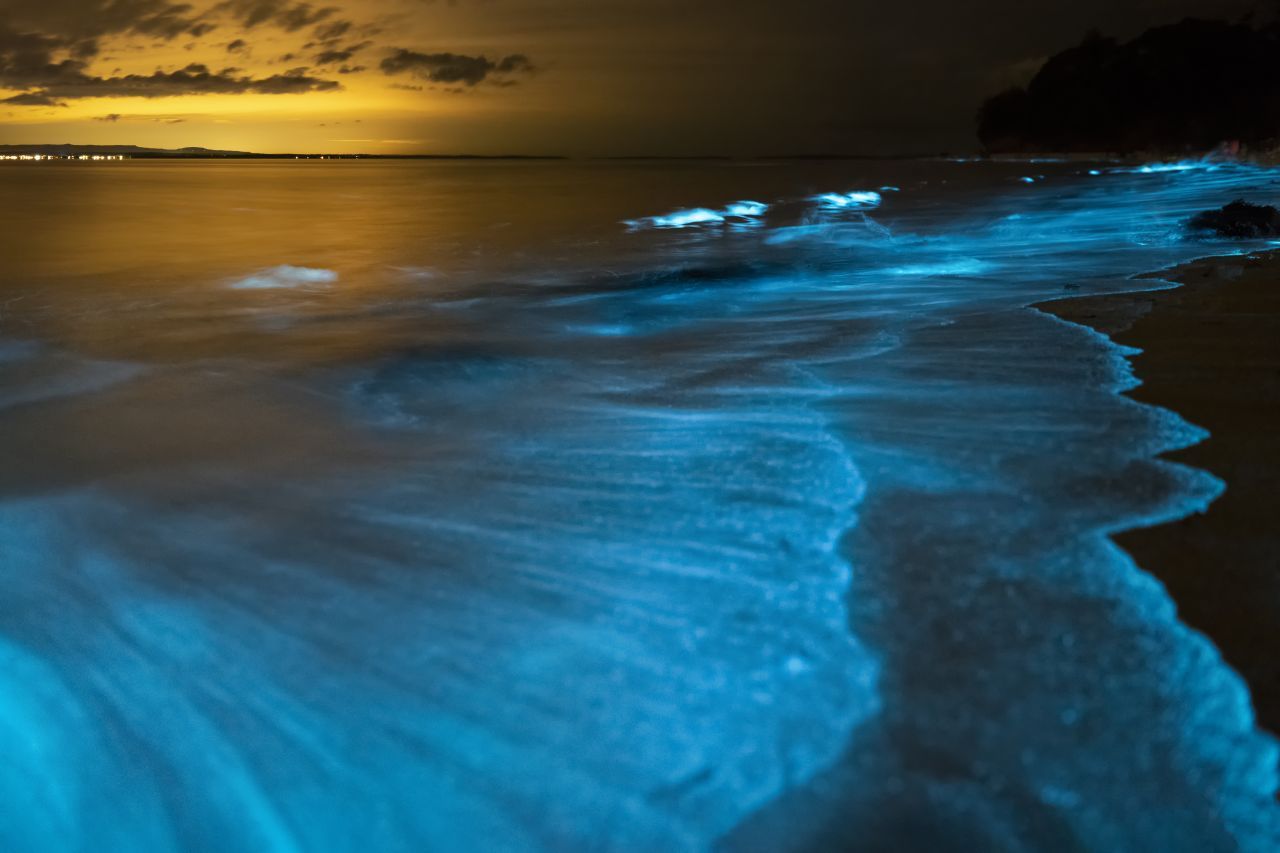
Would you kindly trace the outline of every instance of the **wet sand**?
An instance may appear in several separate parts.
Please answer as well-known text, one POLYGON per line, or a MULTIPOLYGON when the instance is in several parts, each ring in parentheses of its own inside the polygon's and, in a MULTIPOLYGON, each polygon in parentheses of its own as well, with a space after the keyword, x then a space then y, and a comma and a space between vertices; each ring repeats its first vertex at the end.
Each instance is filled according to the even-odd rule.
POLYGON ((1212 433, 1202 444, 1169 455, 1169 459, 1210 471, 1226 483, 1226 492, 1205 512, 1176 523, 1127 532, 1116 541, 1167 587, 1185 622, 1211 638, 1228 663, 1248 681, 1260 726, 1280 734, 1280 297, 1280 253, 1206 259, 1149 277, 1183 283, 1178 289, 1055 301, 1037 306, 1066 319, 1093 327, 1120 343, 1143 350, 1134 359, 1135 373, 1144 384, 1130 393, 1136 399, 1171 409, 1212 433))

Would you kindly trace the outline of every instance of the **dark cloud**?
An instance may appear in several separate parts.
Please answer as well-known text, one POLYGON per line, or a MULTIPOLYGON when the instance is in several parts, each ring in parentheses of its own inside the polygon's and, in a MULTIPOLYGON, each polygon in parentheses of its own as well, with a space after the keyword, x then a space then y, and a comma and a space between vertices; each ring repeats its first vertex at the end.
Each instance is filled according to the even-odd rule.
POLYGON ((159 0, 124 0, 108 4, 104 9, 109 13, 118 10, 126 12, 126 16, 121 18, 121 28, 131 32, 167 39, 172 39, 184 33, 200 34, 206 31, 207 24, 199 23, 190 13, 192 8, 186 4, 172 4, 159 0))
POLYGON ((41 106, 62 107, 66 106, 66 104, 46 94, 37 92, 31 93, 23 93, 0 100, 0 103, 25 106, 41 106))
POLYGON ((147 121, 160 124, 178 124, 187 122, 187 118, 181 115, 160 115, 124 114, 113 113, 94 117, 92 121, 108 123, 147 121))
POLYGON ((358 52, 370 46, 370 41, 351 45, 344 49, 338 50, 327 50, 320 53, 315 56, 315 63, 319 65, 324 65, 340 63, 344 63, 348 61, 358 52))
POLYGON ((92 97, 137 97, 152 98, 191 94, 237 94, 241 93, 284 94, 340 89, 338 82, 310 75, 306 67, 294 68, 284 73, 258 78, 240 74, 237 69, 227 67, 215 73, 203 64, 193 63, 173 71, 157 70, 151 74, 118 74, 102 76, 88 72, 88 60, 94 51, 87 50, 83 42, 68 42, 56 35, 16 31, 0 23, 0 88, 26 90, 3 101, 11 105, 45 106, 60 105, 63 100, 92 97))
POLYGON ((307 2, 290 3, 286 0, 225 0, 213 8, 212 14, 228 14, 250 29, 265 24, 274 25, 288 32, 293 32, 329 19, 339 10, 331 6, 318 8, 307 2))
POLYGON ((86 74, 87 62, 99 54, 99 38, 115 34, 133 34, 168 40, 184 33, 205 34, 214 26, 197 22, 190 5, 169 3, 165 0, 111 0, 77 4, 64 0, 0 0, 0 88, 26 90, 3 100, 7 104, 33 106, 62 106, 62 99, 76 97, 73 90, 101 84, 104 79, 86 74))
POLYGON ((323 31, 337 35, 352 29, 353 23, 346 21, 330 21, 339 8, 335 6, 318 6, 304 0, 224 0, 201 10, 202 3, 172 2, 168 0, 0 0, 0 29, 12 32, 37 34, 55 41, 56 46, 80 57, 97 53, 97 40, 110 35, 139 35, 167 41, 185 35, 200 38, 217 29, 219 18, 229 18, 246 28, 269 26, 292 32, 324 23, 323 31))
POLYGON ((522 54, 508 55, 495 63, 484 56, 471 56, 446 52, 426 54, 400 48, 381 61, 380 68, 385 74, 392 75, 406 73, 435 83, 456 84, 475 86, 495 74, 530 73, 535 69, 530 60, 522 54))
POLYGON ((340 38, 344 35, 351 29, 352 25, 351 21, 336 21, 316 27, 314 33, 315 39, 324 42, 332 41, 340 38))
POLYGON ((19 31, 39 32, 52 36, 64 47, 71 48, 78 43, 90 42, 103 36, 114 34, 135 34, 169 40, 185 33, 199 37, 210 31, 214 25, 202 20, 188 3, 173 3, 168 0, 0 0, 0 25, 19 31))
POLYGON ((500 74, 525 73, 531 73, 536 69, 528 57, 522 54, 513 54, 505 57, 497 63, 495 71, 500 74))
MULTIPOLYGON (((57 106, 74 99, 125 97, 157 98, 198 94, 286 94, 338 90, 342 85, 326 77, 364 72, 368 68, 353 58, 374 46, 368 39, 378 28, 338 18, 339 6, 304 0, 215 0, 214 4, 171 0, 0 0, 0 90, 10 91, 3 103, 16 106, 57 106), (202 46, 189 40, 210 34, 220 24, 240 31, 228 32, 221 46, 207 45, 211 50, 247 56, 257 27, 312 34, 312 68, 329 70, 331 75, 298 66, 282 73, 259 76, 232 67, 215 70, 198 61, 176 69, 171 65, 146 73, 109 71, 99 47, 115 36, 141 36, 154 46, 183 35, 188 50, 202 46)), ((515 77, 534 72, 533 64, 525 54, 512 54, 493 60, 481 55, 394 49, 379 63, 383 74, 404 75, 459 90, 485 82, 506 86, 515 85, 515 77)), ((294 62, 295 53, 285 53, 277 62, 294 62)))
POLYGON ((275 21, 279 26, 287 31, 292 32, 302 29, 326 18, 338 10, 332 7, 313 10, 309 3, 300 3, 283 11, 276 17, 275 21))
MULTIPOLYGON (((46 81, 61 78, 78 73, 86 64, 85 58, 66 58, 55 61, 54 54, 66 51, 66 46, 55 37, 34 33, 20 33, 0 27, 0 86, 12 89, 28 89, 40 86, 46 81)), ((23 94, 7 99, 6 103, 17 103, 36 104, 35 96, 23 94)))
POLYGON ((97 97, 133 97, 154 98, 196 94, 294 94, 315 91, 329 91, 341 88, 337 82, 309 75, 306 68, 295 68, 284 73, 262 78, 237 75, 237 69, 229 68, 214 73, 205 65, 194 63, 172 72, 157 71, 149 75, 132 74, 107 77, 86 74, 81 63, 65 61, 45 66, 42 74, 33 74, 28 68, 19 75, 10 74, 10 69, 0 64, 0 85, 12 88, 28 88, 33 90, 8 99, 7 103, 34 105, 50 105, 57 100, 97 97))
POLYGON ((42 64, 47 61, 52 52, 64 46, 62 42, 54 37, 32 32, 20 32, 8 29, 0 22, 0 61, 17 64, 42 64))

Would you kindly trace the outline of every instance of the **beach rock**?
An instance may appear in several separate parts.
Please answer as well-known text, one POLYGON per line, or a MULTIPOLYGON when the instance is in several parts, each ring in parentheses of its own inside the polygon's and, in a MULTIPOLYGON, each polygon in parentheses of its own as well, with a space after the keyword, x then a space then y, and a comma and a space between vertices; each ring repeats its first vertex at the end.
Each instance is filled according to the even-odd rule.
POLYGON ((1210 231, 1222 237, 1238 239, 1248 239, 1265 237, 1280 236, 1280 210, 1273 206, 1252 204, 1242 200, 1236 200, 1221 208, 1200 213, 1190 220, 1189 227, 1196 231, 1210 231))

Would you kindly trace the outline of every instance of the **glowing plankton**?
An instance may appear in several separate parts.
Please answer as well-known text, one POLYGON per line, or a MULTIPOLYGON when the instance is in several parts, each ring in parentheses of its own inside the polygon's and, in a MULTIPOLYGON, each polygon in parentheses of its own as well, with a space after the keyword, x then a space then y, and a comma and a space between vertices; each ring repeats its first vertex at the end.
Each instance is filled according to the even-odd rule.
POLYGON ((878 207, 882 201, 882 197, 879 192, 871 191, 854 191, 846 193, 826 193, 814 197, 813 201, 817 202, 821 207, 834 210, 871 208, 878 207))

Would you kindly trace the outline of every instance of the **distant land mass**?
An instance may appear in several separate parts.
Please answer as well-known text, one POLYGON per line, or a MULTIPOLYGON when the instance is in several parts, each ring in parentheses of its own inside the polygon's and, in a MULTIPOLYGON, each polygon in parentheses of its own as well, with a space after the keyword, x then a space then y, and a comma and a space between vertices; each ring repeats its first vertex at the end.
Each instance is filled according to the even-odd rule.
POLYGON ((305 153, 264 153, 191 147, 171 149, 140 147, 135 145, 13 144, 0 146, 0 157, 19 155, 40 155, 48 157, 69 158, 84 156, 121 156, 136 159, 316 159, 458 159, 485 160, 514 159, 521 160, 548 160, 565 159, 558 156, 504 154, 496 155, 456 154, 412 154, 400 155, 305 153))
MULTIPOLYGON (((262 153, 194 147, 171 149, 143 147, 134 145, 87 145, 63 143, 53 144, 0 145, 0 158, 27 155, 63 158, 106 156, 137 159, 337 159, 440 160, 569 160, 565 155, 552 155, 443 153, 389 154, 303 152, 289 153, 262 153)), ((920 159, 922 155, 890 155, 875 153, 820 153, 774 154, 770 153, 747 157, 725 154, 667 155, 641 154, 586 157, 591 160, 618 161, 700 161, 771 160, 802 161, 920 159)), ((949 157, 950 153, 942 152, 932 156, 949 157)))
POLYGON ((1027 86, 1010 89, 985 101, 978 116, 978 137, 987 153, 1084 152, 1180 154, 1211 151, 1223 145, 1234 153, 1266 153, 1280 144, 1280 25, 1188 19, 1176 24, 1152 28, 1125 44, 1093 31, 1081 44, 1050 57, 1027 86))

